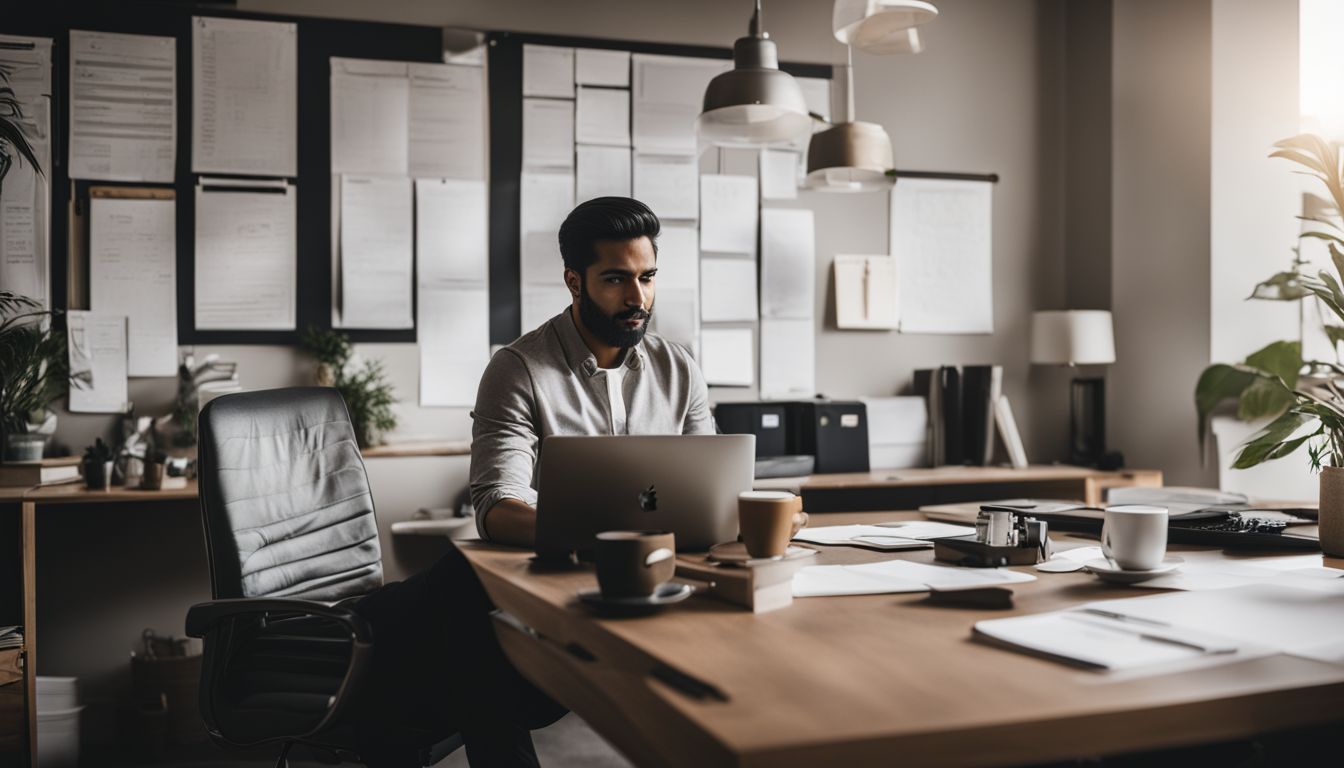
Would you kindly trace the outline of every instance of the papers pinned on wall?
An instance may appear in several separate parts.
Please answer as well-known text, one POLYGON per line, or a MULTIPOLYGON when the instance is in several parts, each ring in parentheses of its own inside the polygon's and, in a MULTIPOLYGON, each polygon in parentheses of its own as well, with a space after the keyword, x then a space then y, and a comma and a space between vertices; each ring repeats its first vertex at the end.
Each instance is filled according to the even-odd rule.
POLYGON ((389 329, 412 328, 413 218, 411 182, 406 178, 346 175, 341 177, 340 253, 342 282, 340 327, 389 329))
POLYGON ((409 165, 412 176, 478 180, 485 180, 485 133, 486 125, 483 69, 477 66, 411 63, 409 67, 410 86, 409 145, 409 165))
POLYGON ((632 135, 634 148, 643 153, 693 155, 697 153, 695 122, 702 109, 705 89, 714 77, 732 67, 731 62, 724 60, 645 54, 634 54, 632 58, 633 87, 632 100, 632 135))
POLYGON ((575 49, 540 45, 526 44, 523 47, 523 73, 522 94, 526 97, 544 97, 573 99, 574 95, 575 67, 575 49))
POLYGON ((330 86, 331 103, 330 124, 330 165, 332 174, 379 174, 404 175, 408 172, 410 89, 407 63, 331 57, 330 86))
POLYGON ((907 333, 993 333, 992 232, 992 182, 933 179, 901 179, 891 192, 890 249, 900 276, 901 331, 907 333))
POLYGON ((421 406, 469 407, 474 405, 480 378, 489 360, 489 298, 487 288, 483 285, 457 287, 448 285, 422 283, 419 289, 419 308, 418 345, 420 353, 419 402, 421 406))
POLYGON ((749 176, 703 175, 700 180, 701 232, 701 250, 707 252, 749 254, 756 254, 758 205, 757 180, 749 176))
POLYGON ((128 348, 127 376, 172 376, 177 375, 176 202, 170 190, 164 190, 165 199, 91 197, 89 211, 90 300, 92 309, 100 315, 125 316, 128 348))
POLYGON ((416 179, 415 184, 415 223, 419 281, 423 283, 451 281, 484 283, 488 278, 487 205, 487 186, 485 182, 450 179, 416 179))
POLYGON ((572 297, 565 285, 558 281, 553 283, 525 284, 521 287, 521 316, 523 333, 530 332, 572 304, 572 297))
POLYGON ((215 17, 193 17, 192 70, 192 172, 294 177, 297 173, 296 129, 297 115, 297 24, 215 17))
MULTIPOLYGON (((49 306, 50 252, 49 174, 40 176, 26 160, 16 157, 0 189, 0 286, 38 301, 45 307, 49 306)), ((9 74, 9 84, 23 113, 19 121, 42 168, 51 169, 50 109, 52 39, 0 35, 0 66, 4 66, 9 74)))
POLYGON ((576 201, 580 202, 603 196, 616 196, 629 197, 631 193, 631 151, 625 147, 593 146, 580 145, 576 149, 576 201))
POLYGON ((893 258, 885 256, 838 255, 834 258, 834 278, 837 327, 841 329, 895 329, 899 325, 900 295, 897 284, 896 262, 893 258))
POLYGON ((813 212, 805 209, 762 209, 761 214, 761 316, 768 318, 811 319, 814 315, 816 272, 814 218, 813 212))
POLYGON ((699 214, 698 177, 698 165, 694 157, 649 155, 636 152, 634 157, 633 180, 634 197, 643 202, 662 220, 696 220, 699 214))
POLYGON ((71 310, 66 313, 69 368, 70 372, 69 411, 74 412, 107 413, 125 413, 129 408, 128 398, 126 317, 80 310, 71 310))
POLYGON ((579 87, 574 116, 574 136, 577 143, 626 147, 630 147, 630 95, 628 90, 611 88, 579 87))
POLYGON ((788 199, 797 199, 797 194, 800 163, 800 154, 790 150, 763 149, 760 153, 759 166, 761 200, 788 199))
POLYGON ((284 182, 245 181, 201 178, 195 192, 195 327, 199 330, 294 330, 296 326, 296 225, 295 186, 284 182))
POLYGON ((175 173, 177 125, 176 90, 176 38, 170 37, 70 30, 70 128, 69 173, 70 178, 134 181, 173 182, 175 173))
POLYGON ((574 101, 537 98, 523 100, 523 165, 525 169, 572 168, 574 163, 574 101))
POLYGON ((756 320, 758 315, 756 264, 754 260, 739 258, 701 258, 701 319, 706 322, 748 322, 756 320))
POLYGON ((729 386, 750 386, 754 383, 753 332, 752 328, 702 328, 700 334, 700 354, 699 363, 708 385, 729 386))
POLYGON ((694 354, 698 354, 698 337, 700 325, 699 290, 700 273, 699 264, 698 233, 694 227, 682 224, 668 223, 663 227, 660 235, 656 277, 657 297, 653 319, 654 330, 662 337, 686 347, 694 354))
POLYGON ((814 319, 775 319, 763 318, 760 322, 760 395, 762 399, 811 399, 816 393, 814 319))
POLYGON ((630 71, 631 55, 628 51, 589 49, 576 49, 575 80, 578 85, 592 85, 628 88, 630 84, 630 71))
POLYGON ((558 232, 560 226, 574 205, 574 177, 572 173, 526 173, 522 175, 520 196, 522 233, 525 241, 527 233, 544 232, 558 232))

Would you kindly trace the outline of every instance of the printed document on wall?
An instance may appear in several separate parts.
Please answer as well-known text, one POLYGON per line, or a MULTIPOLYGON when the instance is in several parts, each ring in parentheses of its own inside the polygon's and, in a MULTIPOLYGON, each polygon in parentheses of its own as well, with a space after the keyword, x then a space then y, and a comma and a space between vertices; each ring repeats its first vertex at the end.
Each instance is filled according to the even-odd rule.
POLYGON ((899 326, 900 306, 895 260, 888 256, 836 255, 834 262, 834 278, 837 327, 841 329, 895 329, 899 326))
POLYGON ((808 319, 814 317, 816 267, 813 211, 805 209, 761 209, 761 317, 808 319))
POLYGON ((626 147, 630 146, 629 116, 630 92, 623 89, 579 87, 575 109, 575 139, 578 143, 626 147))
POLYGON ((213 17, 192 17, 192 96, 192 170, 197 173, 219 173, 293 177, 297 175, 296 129, 297 119, 297 24, 213 17))
POLYGON ((574 162, 574 102, 566 100, 542 99, 523 99, 523 164, 525 169, 557 168, 572 169, 574 162))
POLYGON ((749 328, 702 328, 700 336, 701 347, 699 363, 707 383, 712 386, 751 386, 754 380, 753 330, 749 328))
POLYGON ((890 247, 900 279, 901 331, 908 333, 952 333, 966 334, 993 333, 992 246, 992 184, 988 182, 926 179, 903 179, 891 192, 890 247))
POLYGON ((415 184, 416 226, 416 247, 420 283, 449 281, 466 282, 485 282, 488 276, 487 209, 486 182, 451 179, 416 179, 415 184))
POLYGON ((580 202, 603 196, 631 197, 631 151, 625 147, 591 146, 579 145, 577 149, 576 166, 576 199, 580 202))
POLYGON ((630 83, 630 69, 631 55, 628 51, 593 49, 576 49, 575 80, 578 85, 595 85, 628 88, 630 83))
POLYGON ((246 181, 202 178, 196 189, 195 224, 195 327, 199 330, 294 330, 296 326, 296 191, 293 185, 283 182, 246 181))
POLYGON ((523 73, 522 94, 526 97, 574 98, 575 49, 540 45, 526 44, 523 47, 523 73))
POLYGON ((410 135, 409 139, 410 171, 413 176, 458 179, 485 180, 486 130, 483 67, 463 65, 411 63, 410 68, 410 135))
POLYGON ((757 279, 755 260, 742 258, 713 258, 705 257, 700 260, 701 278, 701 319, 706 322, 755 321, 758 315, 757 302, 757 279))
POLYGON ((412 307, 413 269, 412 186, 409 179, 395 177, 355 176, 341 176, 340 256, 342 277, 341 328, 403 329, 413 327, 412 307))
POLYGON ((703 175, 700 180, 701 230, 701 250, 706 252, 756 254, 758 201, 756 178, 747 176, 703 175))
POLYGON ((102 315, 121 315, 127 318, 128 375, 172 377, 177 373, 176 199, 142 199, 93 197, 89 204, 89 222, 90 298, 92 310, 102 315))
POLYGON ((799 153, 789 150, 762 149, 760 153, 759 174, 762 200, 775 199, 797 199, 800 161, 799 153))
POLYGON ((763 318, 760 323, 760 398, 765 399, 810 399, 816 394, 815 367, 815 328, 813 319, 777 319, 763 318))
POLYGON ((572 173, 534 173, 524 172, 521 177, 520 206, 521 233, 525 237, 527 232, 557 232, 566 217, 574 206, 574 177, 572 173))
POLYGON ((70 412, 125 413, 129 408, 128 395, 126 317, 81 310, 71 310, 66 314, 67 326, 68 360, 70 373, 69 408, 70 412))
POLYGON ((176 38, 172 37, 70 30, 70 123, 69 176, 73 178, 130 181, 173 182, 175 173, 177 125, 176 90, 176 38))
POLYGON ((401 62, 331 57, 330 62, 330 165, 332 174, 378 174, 405 175, 408 171, 409 141, 410 84, 407 63, 401 62))
POLYGON ((420 355, 419 402, 421 406, 448 406, 469 407, 474 405, 480 378, 489 359, 489 296, 486 286, 454 286, 422 284, 419 289, 417 338, 420 355))
POLYGON ((635 149, 646 153, 695 155, 697 151, 695 122, 702 109, 705 89, 715 76, 732 68, 731 61, 663 55, 634 54, 632 60, 633 83, 632 92, 633 107, 632 139, 635 149))
POLYGON ((0 63, 9 73, 9 85, 23 116, 15 119, 24 132, 41 167, 49 172, 40 176, 28 161, 16 155, 0 189, 0 287, 38 300, 44 307, 49 306, 50 193, 51 141, 51 39, 5 35, 0 35, 0 63))
POLYGON ((633 164, 633 181, 634 197, 648 205, 663 222, 670 219, 685 220, 697 220, 699 213, 699 172, 696 158, 688 156, 649 155, 635 152, 633 164))

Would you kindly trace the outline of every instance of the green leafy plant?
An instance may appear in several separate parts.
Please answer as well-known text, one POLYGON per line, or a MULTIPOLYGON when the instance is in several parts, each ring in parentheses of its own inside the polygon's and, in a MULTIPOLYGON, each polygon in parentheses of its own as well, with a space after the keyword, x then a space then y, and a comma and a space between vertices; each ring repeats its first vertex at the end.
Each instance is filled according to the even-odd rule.
MULTIPOLYGON (((1237 416, 1244 420, 1273 419, 1242 447, 1232 466, 1244 469, 1291 454, 1306 444, 1312 468, 1344 466, 1344 394, 1339 387, 1344 368, 1336 361, 1304 360, 1301 340, 1273 342, 1238 364, 1214 364, 1204 370, 1195 389, 1201 456, 1213 411, 1227 401, 1235 401, 1237 416)), ((1314 199, 1314 204, 1299 217, 1312 228, 1301 234, 1291 268, 1257 285, 1249 298, 1280 301, 1319 301, 1331 318, 1323 323, 1323 330, 1334 346, 1344 339, 1344 232, 1339 213, 1344 210, 1344 175, 1337 147, 1316 136, 1304 134, 1277 142, 1270 156, 1289 160, 1307 169, 1303 172, 1322 181, 1329 197, 1314 199), (1301 255, 1300 240, 1309 238, 1324 241, 1331 257, 1332 269, 1319 270, 1313 276, 1301 255)))
POLYGON ((301 337, 301 348, 318 363, 318 383, 338 390, 345 402, 355 429, 358 443, 362 447, 380 444, 383 434, 395 428, 397 421, 392 408, 395 402, 394 391, 386 376, 381 362, 374 360, 360 361, 354 354, 348 336, 338 331, 310 328, 301 337))
POLYGON ((95 444, 85 448, 83 459, 85 463, 102 465, 113 460, 114 456, 112 448, 105 443, 101 438, 96 438, 95 444))
POLYGON ((37 300, 8 291, 0 290, 0 431, 7 434, 25 431, 28 423, 41 421, 49 405, 65 394, 68 378, 68 360, 65 333, 52 327, 56 312, 43 309, 37 300))
POLYGON ((10 75, 8 68, 0 66, 0 183, 4 179, 15 159, 15 154, 33 167, 38 174, 43 173, 40 164, 23 128, 22 122, 24 118, 22 106, 13 88, 9 85, 10 75))

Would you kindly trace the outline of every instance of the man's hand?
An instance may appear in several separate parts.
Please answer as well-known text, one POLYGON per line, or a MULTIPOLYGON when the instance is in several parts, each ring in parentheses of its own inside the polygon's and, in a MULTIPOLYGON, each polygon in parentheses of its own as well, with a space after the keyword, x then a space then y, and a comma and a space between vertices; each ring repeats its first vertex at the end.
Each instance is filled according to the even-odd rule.
POLYGON ((792 529, 790 534, 790 538, 797 535, 803 528, 807 526, 809 518, 807 512, 799 511, 793 516, 792 529))
POLYGON ((536 513, 535 509, 520 499, 508 498, 501 500, 488 510, 485 520, 485 527, 489 540, 494 543, 530 549, 535 547, 535 531, 536 513))

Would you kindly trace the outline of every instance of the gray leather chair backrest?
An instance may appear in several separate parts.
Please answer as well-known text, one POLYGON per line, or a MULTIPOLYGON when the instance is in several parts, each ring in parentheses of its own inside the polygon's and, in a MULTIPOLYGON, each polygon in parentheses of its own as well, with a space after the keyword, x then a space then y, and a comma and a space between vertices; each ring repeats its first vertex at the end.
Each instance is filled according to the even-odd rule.
POLYGON ((278 596, 334 601, 366 593, 382 584, 380 548, 372 498, 364 466, 346 407, 337 390, 317 387, 280 389, 224 395, 208 403, 199 415, 199 487, 215 598, 278 596))

